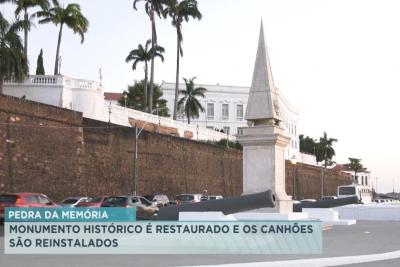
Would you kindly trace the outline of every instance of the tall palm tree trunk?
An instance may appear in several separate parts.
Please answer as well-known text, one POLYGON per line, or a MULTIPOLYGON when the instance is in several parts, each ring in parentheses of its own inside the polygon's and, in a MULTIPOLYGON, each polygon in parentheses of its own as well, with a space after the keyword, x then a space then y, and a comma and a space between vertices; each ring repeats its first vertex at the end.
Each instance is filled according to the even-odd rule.
POLYGON ((146 60, 145 63, 145 72, 144 89, 144 96, 143 111, 145 112, 147 111, 148 103, 148 90, 147 86, 148 78, 148 64, 146 60))
POLYGON ((149 95, 149 102, 148 100, 149 106, 149 113, 152 113, 153 109, 153 94, 154 74, 154 60, 155 56, 154 55, 155 51, 154 47, 155 47, 157 43, 156 36, 156 28, 155 21, 154 10, 152 10, 151 13, 152 34, 152 52, 153 50, 151 61, 151 67, 149 95))
POLYGON ((63 23, 61 23, 60 26, 59 34, 58 39, 56 55, 55 64, 54 75, 58 75, 59 73, 59 58, 61 42, 62 37, 63 23))
POLYGON ((28 9, 25 9, 24 16, 24 20, 26 24, 24 28, 24 65, 24 74, 28 74, 28 68, 25 67, 26 66, 28 65, 28 30, 29 16, 27 10, 28 9))
POLYGON ((179 73, 180 55, 180 44, 179 29, 179 25, 176 25, 177 31, 177 50, 176 69, 176 79, 175 90, 174 109, 173 116, 173 120, 176 120, 177 118, 177 107, 179 88, 179 73))
POLYGON ((189 105, 186 109, 187 118, 188 120, 188 124, 190 124, 190 108, 189 105))
POLYGON ((320 197, 321 201, 324 194, 324 184, 325 168, 327 167, 323 167, 321 173, 321 199, 320 197))
POLYGON ((4 94, 3 93, 3 87, 4 79, 3 75, 0 75, 0 95, 4 94))

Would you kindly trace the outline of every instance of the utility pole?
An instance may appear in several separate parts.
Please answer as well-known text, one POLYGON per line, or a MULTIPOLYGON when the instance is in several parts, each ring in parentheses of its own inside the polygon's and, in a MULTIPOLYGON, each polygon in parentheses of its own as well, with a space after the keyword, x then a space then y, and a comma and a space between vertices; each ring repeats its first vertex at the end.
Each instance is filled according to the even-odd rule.
POLYGON ((135 125, 135 130, 134 147, 135 151, 134 158, 134 195, 137 195, 137 162, 137 154, 138 156, 137 148, 138 130, 136 122, 135 125))
POLYGON ((138 177, 137 173, 138 165, 137 161, 138 157, 138 139, 145 126, 149 123, 147 122, 140 128, 142 129, 138 130, 137 123, 135 123, 135 135, 134 140, 135 140, 134 144, 135 148, 134 165, 134 195, 137 195, 139 191, 138 190, 138 177))

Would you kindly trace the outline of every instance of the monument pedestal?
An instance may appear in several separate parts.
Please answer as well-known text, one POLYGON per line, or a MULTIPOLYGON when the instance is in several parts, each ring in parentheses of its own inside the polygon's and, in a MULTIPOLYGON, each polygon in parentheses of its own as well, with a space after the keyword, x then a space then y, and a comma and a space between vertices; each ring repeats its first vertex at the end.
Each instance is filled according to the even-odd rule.
POLYGON ((262 209, 262 212, 292 213, 293 209, 292 197, 287 195, 285 189, 285 159, 284 155, 285 149, 291 139, 284 134, 284 129, 276 125, 259 125, 255 126, 241 128, 241 132, 236 139, 243 145, 243 194, 247 194, 263 192, 270 189, 275 193, 278 199, 277 204, 275 208, 268 208, 262 209))

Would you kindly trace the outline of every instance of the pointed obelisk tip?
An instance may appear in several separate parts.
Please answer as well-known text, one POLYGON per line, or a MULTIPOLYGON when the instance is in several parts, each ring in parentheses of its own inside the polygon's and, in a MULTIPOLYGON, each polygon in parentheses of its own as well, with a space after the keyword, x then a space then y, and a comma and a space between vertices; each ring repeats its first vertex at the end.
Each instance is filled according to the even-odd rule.
POLYGON ((248 102, 245 119, 256 125, 280 125, 281 117, 276 89, 273 80, 272 71, 264 36, 263 23, 261 19, 260 35, 258 47, 253 75, 251 88, 250 89, 248 102))

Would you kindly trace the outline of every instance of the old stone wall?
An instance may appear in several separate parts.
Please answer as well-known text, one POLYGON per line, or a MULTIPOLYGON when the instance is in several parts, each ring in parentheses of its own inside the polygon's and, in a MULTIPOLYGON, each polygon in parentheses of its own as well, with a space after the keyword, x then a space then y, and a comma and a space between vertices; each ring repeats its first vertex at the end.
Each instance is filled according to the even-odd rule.
POLYGON ((320 167, 298 163, 294 166, 290 161, 286 161, 286 191, 288 195, 293 195, 293 189, 294 189, 296 198, 300 200, 309 198, 318 199, 321 197, 322 172, 324 172, 323 179, 323 183, 324 187, 323 191, 324 196, 333 196, 337 195, 337 187, 341 185, 351 184, 351 174, 341 173, 328 169, 324 170, 320 167))
MULTIPOLYGON (((135 129, 83 118, 81 113, 6 96, 0 96, 0 193, 9 192, 42 192, 58 202, 66 196, 81 195, 111 195, 132 194, 134 190, 135 150, 135 129)), ((171 196, 181 193, 199 193, 204 189, 208 189, 209 193, 227 196, 240 195, 242 191, 242 152, 237 150, 152 132, 142 131, 138 139, 138 157, 136 163, 138 193, 142 195, 156 193, 164 193, 171 196)), ((318 198, 320 190, 320 168, 298 164, 296 168, 296 193, 301 198, 318 198)), ((326 196, 335 194, 337 185, 348 183, 349 178, 327 170, 325 181, 326 196)), ((294 167, 287 161, 286 170, 286 189, 289 195, 292 194, 294 167)))
POLYGON ((35 191, 44 192, 52 196, 69 195, 75 193, 75 188, 79 186, 80 168, 82 157, 82 117, 80 113, 40 104, 33 102, 21 100, 11 97, 0 96, 0 192, 12 192, 21 191, 28 192, 35 191))

